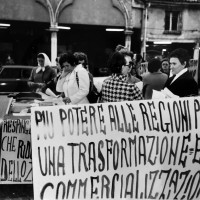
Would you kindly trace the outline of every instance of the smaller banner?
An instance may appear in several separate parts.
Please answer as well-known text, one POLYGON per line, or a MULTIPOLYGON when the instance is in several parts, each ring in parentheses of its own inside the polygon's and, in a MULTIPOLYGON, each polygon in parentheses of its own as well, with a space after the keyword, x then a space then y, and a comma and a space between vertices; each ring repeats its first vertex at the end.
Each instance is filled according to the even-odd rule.
POLYGON ((144 62, 140 64, 140 66, 135 70, 137 70, 137 74, 141 76, 146 73, 148 72, 148 62, 144 62))
POLYGON ((13 116, 6 116, 3 121, 2 130, 1 146, 0 157, 0 184, 32 184, 32 160, 31 139, 31 127, 30 116, 19 116, 21 117, 13 116))
POLYGON ((198 83, 198 60, 196 59, 190 59, 189 64, 189 68, 188 68, 190 73, 191 73, 196 82, 198 83))

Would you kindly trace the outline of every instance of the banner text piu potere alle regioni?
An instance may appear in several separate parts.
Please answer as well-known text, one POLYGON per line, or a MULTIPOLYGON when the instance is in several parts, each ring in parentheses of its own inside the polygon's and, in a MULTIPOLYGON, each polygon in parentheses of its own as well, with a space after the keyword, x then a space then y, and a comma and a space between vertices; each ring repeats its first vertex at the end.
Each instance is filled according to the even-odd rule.
POLYGON ((70 106, 48 109, 43 108, 34 110, 33 121, 33 126, 36 130, 33 137, 36 146, 33 159, 36 158, 35 167, 42 183, 38 194, 42 200, 53 195, 53 199, 106 199, 110 198, 123 199, 200 199, 200 143, 199 126, 200 106, 199 99, 195 98, 191 100, 189 99, 162 101, 139 101, 132 103, 100 104, 85 106, 70 106))

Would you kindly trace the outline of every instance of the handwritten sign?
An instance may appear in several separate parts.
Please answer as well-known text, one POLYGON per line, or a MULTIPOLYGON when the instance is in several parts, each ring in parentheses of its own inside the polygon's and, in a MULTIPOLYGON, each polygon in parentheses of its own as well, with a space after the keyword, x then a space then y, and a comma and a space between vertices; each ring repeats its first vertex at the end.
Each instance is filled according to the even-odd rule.
POLYGON ((198 83, 198 60, 194 59, 190 59, 189 61, 189 65, 188 69, 189 71, 192 75, 196 82, 198 83))
POLYGON ((200 98, 184 98, 178 100, 169 99, 171 100, 140 101, 86 105, 47 107, 32 108, 31 124, 33 149, 33 169, 34 191, 34 198, 51 200, 60 199, 186 199, 200 200, 200 137, 199 133, 200 127, 200 98))
POLYGON ((0 164, 0 184, 32 184, 32 154, 31 143, 30 139, 31 139, 30 133, 31 129, 30 124, 30 117, 19 117, 9 116, 4 119, 2 127, 1 151, 0 164))
POLYGON ((141 68, 143 68, 142 72, 143 70, 143 73, 147 73, 148 71, 148 62, 144 62, 142 63, 141 64, 141 68))
POLYGON ((142 76, 148 72, 148 62, 143 62, 137 66, 136 69, 138 75, 142 76))

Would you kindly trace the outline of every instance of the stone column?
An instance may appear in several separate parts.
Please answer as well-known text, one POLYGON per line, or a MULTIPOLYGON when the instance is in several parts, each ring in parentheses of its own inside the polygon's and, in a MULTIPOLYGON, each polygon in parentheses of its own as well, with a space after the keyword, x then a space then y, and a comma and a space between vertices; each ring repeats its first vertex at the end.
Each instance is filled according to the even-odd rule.
POLYGON ((133 33, 133 31, 129 29, 126 29, 125 32, 125 45, 130 52, 131 49, 131 37, 133 33))
POLYGON ((55 27, 50 27, 51 35, 51 61, 53 66, 56 66, 56 62, 55 60, 57 56, 57 34, 58 30, 57 26, 53 26, 55 27))
POLYGON ((74 0, 38 0, 34 0, 37 2, 41 4, 48 10, 49 14, 50 22, 51 40, 51 61, 53 65, 57 65, 56 64, 55 60, 57 56, 57 40, 58 24, 58 20, 60 13, 64 8, 73 3, 74 0))

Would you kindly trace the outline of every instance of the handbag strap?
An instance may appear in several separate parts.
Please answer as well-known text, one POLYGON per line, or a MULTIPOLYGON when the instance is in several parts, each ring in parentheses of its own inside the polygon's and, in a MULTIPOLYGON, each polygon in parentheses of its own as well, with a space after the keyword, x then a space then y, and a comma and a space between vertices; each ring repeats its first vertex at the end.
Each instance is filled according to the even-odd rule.
POLYGON ((78 87, 79 87, 79 80, 77 72, 76 73, 76 79, 78 87))
MULTIPOLYGON (((91 83, 91 78, 88 72, 89 80, 89 90, 92 90, 93 88, 93 83, 91 83)), ((79 82, 78 73, 76 71, 76 79, 78 87, 79 87, 79 82)))
MULTIPOLYGON (((89 92, 93 90, 94 89, 96 89, 95 92, 98 93, 99 93, 96 88, 94 85, 93 81, 93 77, 91 73, 88 73, 89 79, 89 92)), ((76 71, 76 79, 78 87, 79 87, 79 81, 78 74, 76 71)))

